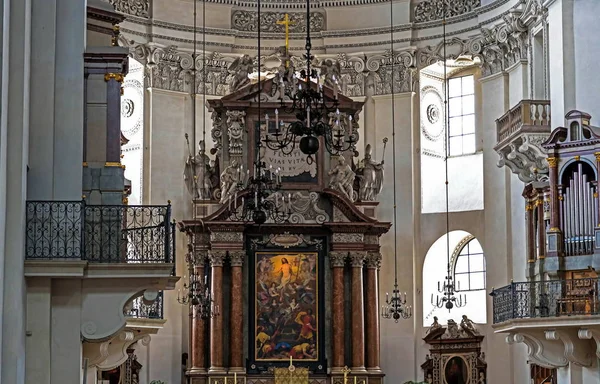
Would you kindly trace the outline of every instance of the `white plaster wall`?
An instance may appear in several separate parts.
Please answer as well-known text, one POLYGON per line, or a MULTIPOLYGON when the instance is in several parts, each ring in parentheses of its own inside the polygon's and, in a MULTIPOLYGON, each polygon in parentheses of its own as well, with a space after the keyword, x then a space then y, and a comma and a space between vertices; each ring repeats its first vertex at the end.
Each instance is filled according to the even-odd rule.
MULTIPOLYGON (((600 14, 600 2, 593 0, 573 1, 573 19, 572 26, 573 30, 574 66, 576 97, 576 109, 590 113, 594 119, 592 123, 597 126, 600 121, 600 107, 597 99, 598 91, 600 88, 600 76, 598 76, 598 56, 600 52, 600 48, 598 42, 598 36, 600 32, 600 25, 594 16, 600 14)), ((570 16, 567 11, 565 16, 570 16)))
MULTIPOLYGON (((484 187, 484 194, 485 214, 484 218, 485 236, 482 243, 486 252, 487 270, 491 272, 487 273, 487 285, 491 287, 500 287, 509 283, 512 266, 509 253, 509 208, 511 204, 508 181, 509 171, 505 168, 497 168, 497 155, 493 149, 496 141, 495 119, 502 115, 508 108, 508 80, 506 74, 497 74, 481 80, 482 90, 482 96, 485 101, 482 108, 483 127, 484 187)), ((502 383, 507 382, 508 376, 513 368, 508 346, 504 341, 504 336, 488 332, 484 341, 487 360, 494 363, 488 365, 488 376, 490 384, 502 383)), ((488 319, 492 319, 493 309, 491 297, 488 297, 488 319)))
POLYGON ((509 105, 511 108, 517 105, 522 99, 527 99, 529 94, 527 62, 518 62, 510 67, 507 71, 509 78, 509 105))
MULTIPOLYGON (((172 204, 172 216, 178 221, 191 217, 191 200, 185 188, 183 177, 184 166, 188 151, 184 136, 187 131, 192 142, 192 127, 191 100, 188 94, 159 90, 155 90, 147 94, 147 103, 150 107, 145 120, 145 134, 148 139, 144 156, 149 164, 144 180, 145 200, 149 204, 165 204, 169 198, 172 204)), ((188 337, 189 321, 187 307, 177 302, 177 290, 164 292, 164 315, 167 321, 158 334, 152 336, 150 344, 146 349, 146 363, 143 369, 148 380, 162 380, 168 383, 181 383, 181 355, 188 350, 188 337)), ((177 253, 176 268, 178 277, 187 275, 184 257, 186 252, 187 238, 178 231, 177 236, 177 253)), ((210 125, 208 131, 207 142, 210 138, 210 125)), ((140 355, 143 355, 144 348, 140 348, 140 355)), ((190 150, 195 151, 196 145, 190 150)))
POLYGON ((52 287, 50 278, 37 278, 35 279, 29 279, 27 283, 27 312, 29 315, 27 318, 27 330, 31 333, 26 339, 26 383, 51 384, 51 351, 52 347, 51 338, 52 330, 51 303, 52 287))
MULTIPOLYGON (((415 97, 412 93, 395 94, 396 132, 396 173, 393 174, 391 122, 391 96, 374 96, 374 113, 377 117, 374 126, 366 128, 376 131, 371 133, 374 159, 379 159, 381 155, 383 137, 389 137, 389 148, 386 152, 386 173, 382 192, 379 196, 379 201, 385 202, 380 207, 378 218, 382 221, 393 222, 393 212, 391 205, 393 198, 393 179, 397 181, 397 225, 392 227, 389 233, 381 237, 382 266, 380 272, 380 299, 393 289, 394 277, 394 239, 393 232, 397 232, 399 290, 406 291, 411 305, 414 305, 413 280, 413 239, 412 206, 413 192, 412 177, 413 125, 411 120, 415 97)), ((388 377, 398 382, 413 380, 418 374, 414 369, 416 357, 414 353, 415 338, 413 318, 396 323, 392 320, 381 319, 381 334, 386 336, 381 338, 381 367, 388 377), (403 364, 398 364, 397 356, 402 356, 403 364)))

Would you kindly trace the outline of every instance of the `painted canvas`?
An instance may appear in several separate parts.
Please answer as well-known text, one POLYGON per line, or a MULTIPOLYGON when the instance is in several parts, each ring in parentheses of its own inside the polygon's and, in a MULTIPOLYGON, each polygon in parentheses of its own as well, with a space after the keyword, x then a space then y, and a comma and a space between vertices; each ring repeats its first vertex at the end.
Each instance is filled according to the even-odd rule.
POLYGON ((469 380, 469 370, 467 365, 465 361, 462 357, 458 356, 454 356, 446 362, 445 371, 445 382, 448 384, 466 384, 469 380))
POLYGON ((256 326, 255 341, 255 359, 265 361, 287 360, 291 358, 312 361, 318 360, 318 311, 318 254, 309 252, 257 252, 255 263, 256 286, 255 291, 255 322, 256 326))

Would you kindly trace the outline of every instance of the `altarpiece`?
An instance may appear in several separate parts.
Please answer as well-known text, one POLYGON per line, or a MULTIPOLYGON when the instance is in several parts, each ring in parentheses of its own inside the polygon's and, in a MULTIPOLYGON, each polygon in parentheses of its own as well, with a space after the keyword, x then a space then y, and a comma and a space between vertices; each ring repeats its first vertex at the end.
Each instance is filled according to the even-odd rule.
MULTIPOLYGON (((191 383, 210 383, 225 384, 225 380, 232 382, 270 384, 287 377, 285 371, 291 364, 298 373, 306 371, 308 383, 341 383, 344 367, 348 366, 361 383, 380 383, 383 377, 379 362, 378 270, 381 262, 379 238, 390 229, 390 224, 376 220, 376 197, 380 190, 384 167, 371 158, 369 149, 360 165, 353 157, 358 153, 353 149, 338 157, 330 156, 322 144, 313 163, 306 163, 306 156, 297 149, 288 155, 258 147, 257 142, 271 133, 274 116, 287 123, 296 117, 291 113, 285 114, 276 95, 274 80, 266 78, 260 83, 250 83, 222 99, 208 101, 213 123, 211 134, 214 144, 210 151, 213 156, 209 161, 205 143, 199 146, 196 164, 201 164, 208 191, 195 195, 193 217, 178 224, 188 237, 188 262, 195 273, 206 277, 210 283, 214 302, 221 308, 221 315, 208 319, 199 318, 191 308, 191 362, 187 373, 191 383), (235 220, 232 211, 242 204, 243 192, 237 188, 236 180, 254 171, 252 165, 258 154, 265 160, 266 166, 281 169, 282 187, 275 199, 288 197, 287 218, 283 223, 267 222, 261 225, 235 220), (366 178, 371 181, 368 201, 360 201, 361 176, 365 172, 371 172, 366 178), (260 113, 257 105, 261 97, 260 113)), ((339 94, 338 118, 346 131, 358 135, 358 122, 362 104, 339 94)), ((325 87, 325 96, 334 97, 332 89, 325 87)), ((304 379, 288 379, 297 384, 304 379)))

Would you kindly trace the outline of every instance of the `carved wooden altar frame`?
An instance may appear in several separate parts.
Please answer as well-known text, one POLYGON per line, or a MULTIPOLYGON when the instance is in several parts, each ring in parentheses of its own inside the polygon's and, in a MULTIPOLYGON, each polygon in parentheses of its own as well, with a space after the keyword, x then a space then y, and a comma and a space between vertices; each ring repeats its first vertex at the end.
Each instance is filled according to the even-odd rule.
MULTIPOLYGON (((325 189, 318 194, 320 201, 327 204, 327 217, 323 223, 313 222, 257 225, 231 221, 228 205, 220 205, 215 202, 195 203, 211 205, 213 213, 201 220, 187 220, 179 223, 180 229, 188 235, 188 260, 195 261, 194 269, 201 274, 208 268, 215 302, 221 306, 221 316, 206 320, 193 316, 191 320, 191 366, 188 372, 192 384, 222 382, 225 376, 231 381, 234 373, 240 378, 245 376, 246 383, 261 384, 273 384, 272 368, 286 363, 271 364, 267 367, 252 367, 247 350, 242 347, 254 342, 254 333, 247 321, 242 321, 244 310, 242 278, 244 272, 253 271, 249 263, 251 239, 275 240, 280 244, 289 240, 289 250, 308 250, 301 244, 294 244, 296 238, 309 243, 322 238, 324 245, 323 253, 330 260, 320 271, 327 269, 328 279, 322 280, 331 294, 331 322, 323 322, 322 343, 326 349, 320 356, 320 361, 308 363, 296 359, 293 364, 310 369, 309 384, 339 383, 343 376, 342 367, 349 366, 359 382, 380 383, 383 377, 379 361, 379 324, 378 271, 381 260, 379 237, 388 231, 391 225, 369 217, 345 197, 336 191, 325 189), (352 302, 350 316, 346 315, 345 293, 349 293, 352 302), (223 285, 230 285, 230 290, 222 290, 223 285), (324 339, 332 342, 328 346, 324 339), (229 295, 224 301, 224 293, 229 295)), ((320 320, 326 321, 323 313, 320 320)))

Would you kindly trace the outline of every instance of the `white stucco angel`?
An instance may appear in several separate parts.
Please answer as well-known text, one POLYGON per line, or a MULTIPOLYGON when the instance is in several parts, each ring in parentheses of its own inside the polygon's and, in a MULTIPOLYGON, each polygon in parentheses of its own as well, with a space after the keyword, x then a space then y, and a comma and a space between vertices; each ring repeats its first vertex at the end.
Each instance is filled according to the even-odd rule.
POLYGON ((329 188, 333 189, 340 192, 346 196, 349 200, 354 201, 354 192, 353 187, 355 176, 356 176, 354 172, 348 164, 347 165, 344 156, 338 156, 337 163, 328 173, 329 176, 331 176, 329 184, 329 188))
POLYGON ((244 55, 234 60, 230 66, 229 70, 233 75, 230 81, 230 92, 234 92, 250 82, 248 75, 253 72, 253 59, 249 55, 245 54, 244 55))

